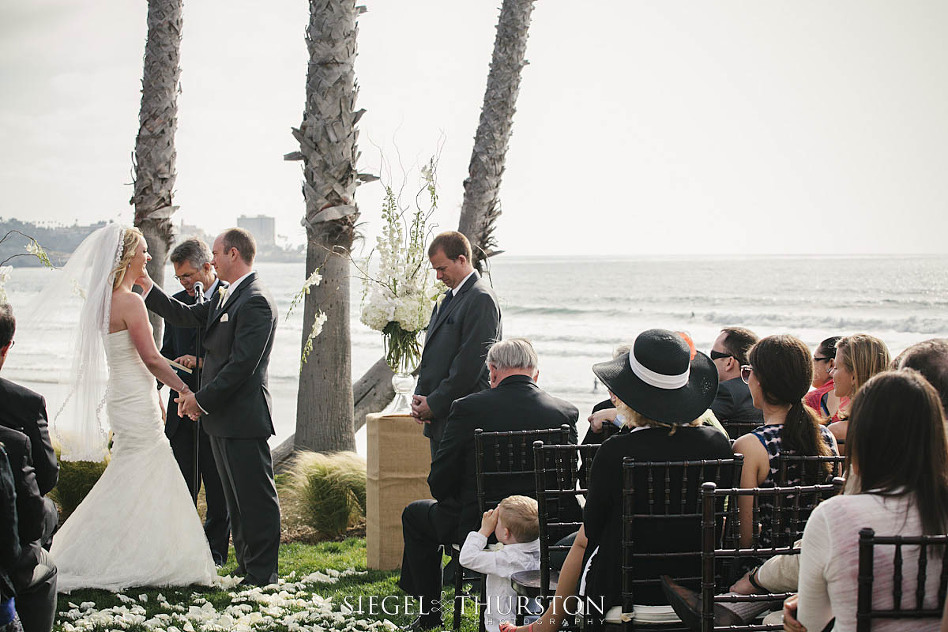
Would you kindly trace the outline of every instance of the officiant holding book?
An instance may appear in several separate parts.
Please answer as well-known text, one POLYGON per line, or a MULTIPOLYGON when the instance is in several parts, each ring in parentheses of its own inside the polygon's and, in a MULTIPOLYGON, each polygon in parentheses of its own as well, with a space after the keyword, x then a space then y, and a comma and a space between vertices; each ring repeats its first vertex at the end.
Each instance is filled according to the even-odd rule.
MULTIPOLYGON (((175 401, 180 395, 172 389, 167 405, 165 431, 182 474, 193 497, 197 495, 203 481, 207 507, 204 524, 204 529, 216 566, 223 566, 227 560, 230 535, 230 524, 222 485, 213 456, 209 439, 201 420, 193 421, 180 415, 175 401), (198 453, 196 471, 194 455, 196 444, 198 453)), ((228 285, 218 278, 212 265, 210 248, 202 240, 191 238, 180 243, 169 255, 175 271, 175 277, 184 289, 172 297, 188 306, 197 302, 195 285, 199 283, 206 301, 213 301, 218 295, 218 289, 228 285)), ((190 374, 178 370, 178 375, 194 392, 199 390, 196 353, 197 329, 177 326, 167 322, 160 354, 191 370, 190 374)))

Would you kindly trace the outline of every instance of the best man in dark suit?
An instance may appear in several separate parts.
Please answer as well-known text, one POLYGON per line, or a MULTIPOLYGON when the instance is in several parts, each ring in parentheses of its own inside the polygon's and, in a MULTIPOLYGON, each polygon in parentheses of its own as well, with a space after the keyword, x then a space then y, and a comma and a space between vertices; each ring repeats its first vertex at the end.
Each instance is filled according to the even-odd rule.
MULTIPOLYGON (((474 430, 497 431, 558 428, 564 424, 571 426, 570 441, 575 444, 578 409, 571 404, 547 394, 536 385, 537 355, 529 341, 521 338, 499 341, 491 347, 487 357, 491 390, 475 393, 453 402, 441 443, 432 465, 428 480, 431 493, 436 500, 419 500, 408 505, 402 514, 404 549, 399 586, 408 594, 420 597, 422 614, 412 626, 416 629, 431 629, 441 625, 439 598, 441 585, 440 543, 461 543, 469 531, 476 529, 481 518, 476 497, 476 471, 474 447, 474 430)), ((507 490, 498 489, 498 496, 521 494, 535 497, 534 480, 527 481, 509 481, 507 490)))
POLYGON ((271 399, 267 384, 268 366, 277 324, 277 310, 274 300, 252 270, 256 247, 252 234, 243 229, 232 228, 218 236, 212 248, 213 264, 220 279, 231 284, 216 301, 189 306, 170 298, 145 275, 137 281, 143 287, 146 306, 172 324, 183 327, 204 327, 205 362, 200 390, 177 400, 180 413, 195 419, 201 415, 223 484, 239 571, 245 573, 244 584, 265 585, 276 581, 280 532, 280 507, 273 477, 272 462, 267 440, 273 433, 271 399))
POLYGON ((429 246, 428 257, 438 279, 450 288, 433 311, 428 325, 412 407, 412 416, 426 424, 424 434, 429 437, 432 459, 436 453, 445 428, 445 422, 454 400, 488 388, 488 373, 484 363, 489 346, 502 337, 501 314, 494 291, 477 274, 471 262, 471 247, 466 237, 458 232, 450 231, 438 235, 429 246))
MULTIPOLYGON (((230 527, 224 493, 212 452, 209 439, 201 421, 194 422, 178 414, 177 406, 174 402, 180 395, 172 390, 169 397, 166 415, 165 431, 180 469, 193 497, 203 481, 207 508, 204 527, 215 564, 221 566, 226 563, 230 537, 230 527), (197 481, 194 465, 195 433, 199 447, 197 481)), ((172 252, 170 257, 176 277, 184 289, 172 297, 189 306, 196 302, 195 283, 201 283, 206 302, 219 298, 218 288, 227 285, 218 279, 210 263, 211 251, 202 240, 192 238, 181 242, 172 252)), ((196 364, 196 329, 179 327, 169 324, 165 328, 161 354, 193 370, 196 364)), ((190 374, 178 370, 179 375, 193 392, 199 390, 196 371, 190 374)))

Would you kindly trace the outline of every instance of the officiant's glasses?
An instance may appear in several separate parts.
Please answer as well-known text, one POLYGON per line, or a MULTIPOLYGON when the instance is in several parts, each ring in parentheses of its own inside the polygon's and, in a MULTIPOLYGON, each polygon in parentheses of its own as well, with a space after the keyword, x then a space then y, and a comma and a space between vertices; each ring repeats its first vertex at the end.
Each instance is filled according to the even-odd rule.
POLYGON ((179 281, 183 281, 187 282, 191 280, 195 273, 189 273, 178 276, 180 275, 175 275, 174 278, 179 281))

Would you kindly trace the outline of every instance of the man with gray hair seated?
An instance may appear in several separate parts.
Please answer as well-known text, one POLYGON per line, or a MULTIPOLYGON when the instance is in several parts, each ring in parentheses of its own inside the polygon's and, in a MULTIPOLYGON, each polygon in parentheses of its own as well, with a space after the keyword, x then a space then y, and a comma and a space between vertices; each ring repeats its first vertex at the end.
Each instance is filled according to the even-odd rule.
MULTIPOLYGON (((404 549, 399 586, 407 593, 420 598, 419 616, 411 626, 415 631, 441 627, 441 611, 439 599, 441 591, 441 544, 462 543, 468 532, 478 529, 481 517, 476 496, 476 476, 474 433, 476 427, 489 432, 537 429, 555 429, 566 423, 571 428, 570 441, 575 444, 578 410, 572 404, 547 394, 537 386, 538 358, 532 345, 527 339, 515 338, 494 343, 488 352, 487 359, 491 388, 459 399, 452 404, 440 445, 432 463, 428 483, 434 500, 419 500, 408 505, 402 513, 404 549)), ((509 484, 509 489, 497 489, 497 496, 522 495, 535 496, 533 483, 525 487, 520 483, 509 484)))

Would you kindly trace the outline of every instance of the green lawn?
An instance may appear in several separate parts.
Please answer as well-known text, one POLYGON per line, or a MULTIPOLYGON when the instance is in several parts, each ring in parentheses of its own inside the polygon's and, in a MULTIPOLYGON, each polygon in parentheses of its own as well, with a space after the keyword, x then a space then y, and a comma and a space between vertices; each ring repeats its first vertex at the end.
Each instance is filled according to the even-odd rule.
MULTIPOLYGON (((280 545, 280 585, 262 589, 244 590, 236 586, 210 588, 200 587, 151 589, 133 588, 119 594, 98 590, 83 590, 59 597, 56 631, 67 632, 78 630, 107 632, 111 630, 185 632, 266 630, 292 632, 338 630, 393 630, 412 621, 414 615, 405 613, 405 595, 397 587, 398 571, 367 571, 364 539, 351 538, 341 542, 325 542, 313 545, 295 543, 280 545), (384 605, 384 611, 380 599, 389 596, 384 605)), ((473 608, 467 605, 462 631, 473 632, 477 629, 473 608)), ((225 577, 237 568, 231 549, 230 562, 219 573, 225 577)), ((449 607, 444 620, 449 625, 451 615, 449 607)), ((453 592, 448 590, 446 601, 450 603, 453 592)))

